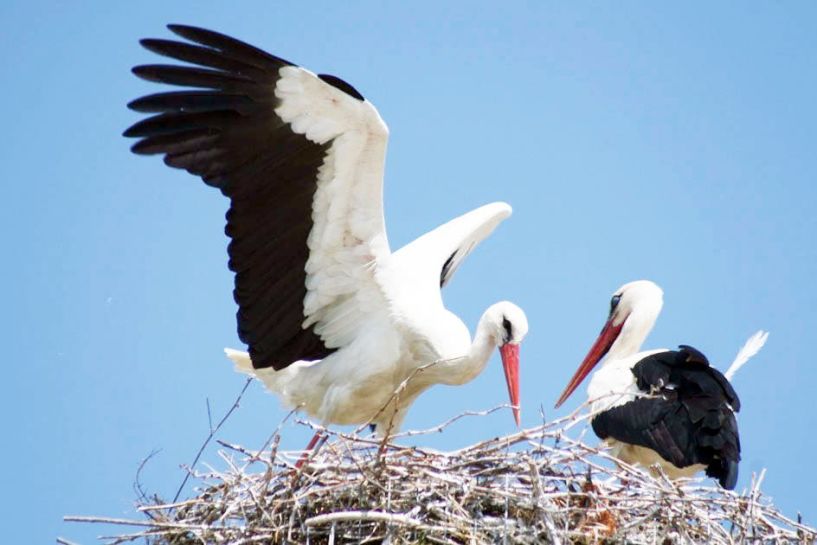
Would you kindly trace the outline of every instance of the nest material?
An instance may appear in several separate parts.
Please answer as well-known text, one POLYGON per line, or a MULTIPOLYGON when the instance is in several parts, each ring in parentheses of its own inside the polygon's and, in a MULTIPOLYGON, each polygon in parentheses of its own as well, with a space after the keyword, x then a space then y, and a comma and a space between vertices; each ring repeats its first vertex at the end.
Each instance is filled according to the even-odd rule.
POLYGON ((761 475, 746 492, 734 493, 693 481, 680 485, 615 460, 603 452, 570 438, 565 432, 579 421, 572 417, 448 452, 395 444, 406 436, 443 431, 445 424, 425 432, 406 432, 386 442, 327 430, 328 440, 299 468, 294 467, 301 453, 278 452, 279 434, 273 436, 272 447, 256 453, 224 442, 221 454, 227 469, 195 474, 199 484, 197 496, 178 503, 164 504, 157 498, 138 507, 147 520, 127 520, 92 517, 66 517, 74 521, 123 524, 141 527, 139 532, 105 538, 111 544, 140 539, 155 545, 303 543, 433 543, 456 544, 509 543, 663 543, 815 543, 817 530, 782 515, 760 492, 761 475))

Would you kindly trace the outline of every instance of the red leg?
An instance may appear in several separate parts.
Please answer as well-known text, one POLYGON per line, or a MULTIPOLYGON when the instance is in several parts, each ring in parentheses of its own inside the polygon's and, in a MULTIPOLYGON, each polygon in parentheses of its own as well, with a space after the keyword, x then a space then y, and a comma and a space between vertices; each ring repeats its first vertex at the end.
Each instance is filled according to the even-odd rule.
POLYGON ((314 435, 306 447, 301 457, 295 465, 295 469, 300 469, 308 457, 312 450, 323 436, 322 432, 318 430, 314 435))

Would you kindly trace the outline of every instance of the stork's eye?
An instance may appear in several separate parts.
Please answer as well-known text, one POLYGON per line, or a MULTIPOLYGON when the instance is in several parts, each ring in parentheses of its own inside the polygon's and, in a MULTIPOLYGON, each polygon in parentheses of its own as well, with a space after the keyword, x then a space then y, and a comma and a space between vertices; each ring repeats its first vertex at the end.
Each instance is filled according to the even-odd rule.
POLYGON ((619 303, 621 298, 621 294, 617 294, 612 297, 610 304, 610 314, 612 314, 615 310, 619 303))
POLYGON ((506 318, 508 317, 503 316, 502 324, 504 331, 504 335, 503 342, 506 343, 510 342, 513 338, 513 327, 511 322, 506 318))

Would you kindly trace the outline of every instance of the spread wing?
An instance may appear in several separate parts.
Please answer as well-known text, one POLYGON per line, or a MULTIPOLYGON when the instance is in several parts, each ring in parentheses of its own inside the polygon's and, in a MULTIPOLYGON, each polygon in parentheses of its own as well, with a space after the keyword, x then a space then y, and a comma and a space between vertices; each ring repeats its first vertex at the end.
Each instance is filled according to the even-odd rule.
POLYGON ((283 368, 295 361, 321 359, 344 343, 353 330, 332 328, 342 315, 348 324, 361 324, 353 318, 378 304, 379 290, 373 276, 375 263, 390 254, 383 219, 382 182, 388 130, 374 107, 347 83, 333 76, 318 75, 223 34, 189 26, 169 25, 170 30, 187 41, 148 39, 141 42, 146 49, 187 64, 159 64, 134 67, 133 71, 139 78, 184 88, 143 97, 130 103, 128 107, 151 115, 128 129, 124 135, 139 138, 132 149, 136 154, 162 154, 167 165, 189 171, 230 198, 226 230, 229 239, 229 268, 235 272, 238 335, 248 345, 254 368, 268 367, 283 368))
POLYGON ((416 239, 393 253, 390 260, 392 266, 378 272, 378 277, 391 304, 398 308, 411 308, 413 319, 420 319, 443 308, 440 290, 450 279, 465 257, 505 219, 511 214, 511 208, 507 203, 495 202, 478 208, 451 220, 416 239))

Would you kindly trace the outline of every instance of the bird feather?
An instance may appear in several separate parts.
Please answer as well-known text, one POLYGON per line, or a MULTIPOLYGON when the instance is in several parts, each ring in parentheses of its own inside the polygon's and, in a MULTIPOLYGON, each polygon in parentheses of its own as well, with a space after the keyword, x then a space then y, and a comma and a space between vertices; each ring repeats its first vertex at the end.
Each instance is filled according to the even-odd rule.
POLYGON ((759 330, 749 338, 738 352, 734 360, 727 370, 724 374, 727 380, 731 381, 736 372, 751 358, 757 354, 764 345, 768 337, 769 332, 759 330))

